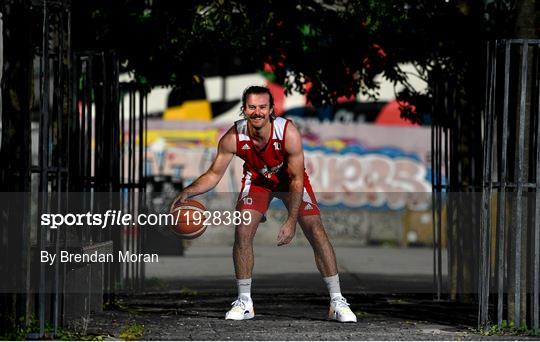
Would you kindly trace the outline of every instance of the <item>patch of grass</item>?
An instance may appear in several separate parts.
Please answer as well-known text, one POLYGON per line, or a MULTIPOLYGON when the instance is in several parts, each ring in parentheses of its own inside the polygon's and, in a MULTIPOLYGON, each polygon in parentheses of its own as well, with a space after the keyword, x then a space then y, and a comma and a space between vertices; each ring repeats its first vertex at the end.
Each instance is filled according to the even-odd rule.
POLYGON ((56 339, 64 341, 82 340, 83 341, 103 341, 105 337, 101 335, 87 334, 82 335, 77 333, 76 332, 64 329, 58 329, 57 333, 55 336, 56 339))
MULTIPOLYGON (((34 336, 31 338, 37 338, 40 330, 38 320, 32 317, 26 323, 24 316, 18 319, 19 324, 11 331, 4 335, 0 335, 0 340, 27 340, 30 336, 34 336)), ((101 341, 103 341, 103 336, 82 334, 72 330, 60 327, 57 330, 56 335, 54 332, 54 328, 51 324, 47 322, 44 327, 44 339, 69 340, 101 341)))
POLYGON ((515 326, 513 322, 509 322, 503 319, 501 326, 493 325, 487 329, 479 331, 482 336, 498 336, 511 335, 532 336, 540 336, 540 330, 537 330, 530 328, 525 324, 519 326, 515 326))
POLYGON ((144 332, 144 325, 138 323, 134 323, 123 329, 119 336, 121 339, 128 340, 137 340, 141 338, 143 336, 144 332))
POLYGON ((18 320, 18 324, 10 331, 6 332, 5 335, 0 335, 0 340, 26 340, 28 335, 34 333, 39 333, 39 321, 32 317, 26 321, 25 317, 20 317, 18 320))

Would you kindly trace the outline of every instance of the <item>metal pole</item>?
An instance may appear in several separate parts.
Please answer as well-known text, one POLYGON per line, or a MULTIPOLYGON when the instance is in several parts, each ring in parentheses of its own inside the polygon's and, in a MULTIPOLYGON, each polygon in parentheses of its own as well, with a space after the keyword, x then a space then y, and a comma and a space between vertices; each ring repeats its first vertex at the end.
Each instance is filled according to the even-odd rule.
POLYGON ((534 85, 535 93, 537 97, 536 101, 536 112, 534 115, 536 118, 536 165, 536 180, 535 178, 536 186, 535 216, 533 238, 533 246, 532 269, 533 273, 532 278, 532 325, 533 329, 537 331, 539 328, 539 316, 540 312, 539 303, 540 266, 540 94, 540 73, 538 69, 540 66, 540 55, 539 51, 540 47, 537 46, 536 51, 535 65, 536 67, 536 77, 534 81, 534 85))
MULTIPOLYGON (((436 192, 437 190, 436 186, 437 182, 436 177, 436 171, 435 154, 437 153, 436 148, 435 142, 436 128, 436 113, 437 109, 434 105, 432 114, 433 116, 433 120, 431 126, 431 149, 432 153, 431 158, 432 182, 432 210, 433 232, 433 287, 438 299, 439 295, 436 278, 437 270, 436 266, 437 264, 437 260, 436 251, 437 247, 436 240, 436 227, 438 223, 437 221, 436 208, 436 192)), ((437 99, 437 89, 435 84, 435 93, 434 98, 437 99)))
MULTIPOLYGON (((43 0, 42 56, 41 57, 41 96, 40 149, 41 156, 40 161, 40 184, 41 200, 39 212, 49 210, 47 194, 48 192, 48 175, 49 145, 49 64, 48 57, 49 53, 48 49, 49 43, 48 37, 49 33, 48 10, 46 0, 43 0)), ((39 300, 39 336, 43 338, 45 331, 45 310, 46 300, 45 296, 46 286, 46 274, 47 270, 44 263, 40 263, 39 300)), ((38 233, 40 250, 46 250, 47 231, 42 229, 38 233)))
MULTIPOLYGON (((503 113, 502 120, 499 120, 502 127, 501 152, 501 156, 499 180, 500 184, 498 197, 497 210, 497 272, 498 276, 497 285, 498 300, 497 307, 497 316, 498 326, 502 328, 503 314, 504 287, 505 269, 505 265, 506 257, 505 253, 506 207, 507 173, 508 133, 509 95, 510 50, 510 44, 505 43, 504 72, 504 84, 503 107, 503 113)), ((496 44, 501 46, 501 42, 497 41, 496 44)))
POLYGON ((486 328, 489 323, 489 315, 488 311, 489 307, 490 275, 490 258, 491 222, 490 218, 491 214, 491 184, 492 161, 493 143, 492 139, 493 127, 493 107, 491 106, 493 89, 494 62, 491 55, 491 47, 488 43, 486 58, 486 80, 488 84, 486 88, 486 96, 484 128, 484 154, 482 204, 480 234, 480 255, 479 296, 479 319, 478 324, 480 328, 486 328))
POLYGON ((515 287, 514 298, 515 302, 514 305, 515 325, 520 327, 521 317, 521 258, 522 256, 521 251, 523 224, 523 185, 526 181, 524 174, 523 164, 524 158, 525 128, 525 102, 527 87, 527 71, 528 65, 527 61, 528 49, 528 42, 525 40, 522 50, 522 54, 520 80, 520 91, 518 133, 518 152, 516 164, 517 188, 516 208, 515 243, 515 253, 514 257, 515 275, 514 283, 515 287))

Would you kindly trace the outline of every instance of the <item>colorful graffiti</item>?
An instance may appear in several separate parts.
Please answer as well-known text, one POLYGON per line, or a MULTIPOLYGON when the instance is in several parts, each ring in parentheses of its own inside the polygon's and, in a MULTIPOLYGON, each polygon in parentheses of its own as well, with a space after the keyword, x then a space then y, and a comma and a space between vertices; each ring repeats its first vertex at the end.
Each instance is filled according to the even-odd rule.
POLYGON ((419 160, 407 157, 399 156, 393 158, 383 151, 377 151, 362 153, 347 152, 341 153, 324 149, 306 150, 306 168, 311 180, 313 187, 319 194, 319 202, 323 205, 335 206, 340 205, 351 208, 365 207, 399 209, 406 207, 415 210, 423 210, 429 205, 427 193, 431 192, 431 186, 427 178, 427 169, 419 160))
MULTIPOLYGON (((431 188, 429 170, 417 152, 407 152, 396 147, 370 148, 354 139, 346 138, 321 139, 312 133, 304 140, 306 170, 310 177, 313 188, 318 194, 318 200, 322 206, 335 206, 347 208, 357 208, 364 207, 396 210, 406 208, 413 210, 425 210, 429 208, 431 188)), ((163 143, 159 148, 148 148, 147 173, 151 175, 170 175, 182 178, 187 185, 208 168, 215 155, 215 146, 194 146, 178 147, 163 143)), ((226 174, 216 188, 216 192, 238 192, 241 177, 243 161, 235 157, 226 174)))

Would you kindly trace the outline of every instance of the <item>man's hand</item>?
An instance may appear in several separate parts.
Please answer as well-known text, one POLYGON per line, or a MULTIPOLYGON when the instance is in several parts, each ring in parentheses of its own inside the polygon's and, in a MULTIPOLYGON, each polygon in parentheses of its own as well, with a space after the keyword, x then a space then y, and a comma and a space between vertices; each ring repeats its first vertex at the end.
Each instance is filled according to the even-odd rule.
POLYGON ((176 203, 186 203, 188 198, 190 194, 186 192, 182 191, 173 201, 171 205, 171 212, 176 203))
POLYGON ((278 246, 289 244, 292 240, 295 234, 296 228, 296 220, 292 221, 293 220, 287 220, 281 227, 277 238, 278 246))

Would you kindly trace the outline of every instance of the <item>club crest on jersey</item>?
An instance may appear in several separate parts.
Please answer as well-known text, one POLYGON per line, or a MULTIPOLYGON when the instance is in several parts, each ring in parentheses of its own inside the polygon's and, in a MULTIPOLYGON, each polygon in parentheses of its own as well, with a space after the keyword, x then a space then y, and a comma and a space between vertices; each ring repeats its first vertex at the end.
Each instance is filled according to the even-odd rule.
POLYGON ((275 150, 281 150, 281 143, 279 142, 274 142, 273 145, 275 150))
POLYGON ((242 150, 250 150, 250 148, 248 144, 247 143, 243 145, 242 150))
POLYGON ((280 171, 283 166, 283 162, 281 162, 281 163, 271 168, 268 167, 268 165, 266 165, 261 169, 259 170, 260 174, 264 175, 267 178, 271 178, 273 174, 278 173, 276 172, 280 171))

